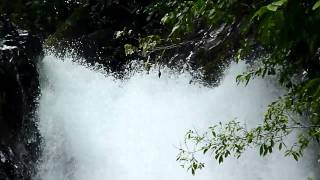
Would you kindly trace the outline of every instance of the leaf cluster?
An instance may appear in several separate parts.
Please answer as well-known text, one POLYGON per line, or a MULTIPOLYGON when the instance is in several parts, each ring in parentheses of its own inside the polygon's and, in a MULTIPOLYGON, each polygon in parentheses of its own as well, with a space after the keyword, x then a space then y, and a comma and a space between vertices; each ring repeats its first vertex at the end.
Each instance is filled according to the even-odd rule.
POLYGON ((319 142, 320 120, 320 37, 320 0, 303 0, 299 1, 291 0, 260 0, 256 1, 240 0, 196 0, 192 1, 178 0, 172 0, 168 2, 160 1, 147 8, 147 12, 160 12, 164 14, 161 21, 169 30, 167 39, 182 39, 193 33, 197 29, 207 26, 218 27, 222 23, 229 24, 236 20, 240 21, 240 45, 235 56, 238 60, 246 59, 258 47, 262 47, 264 54, 259 59, 259 65, 236 77, 238 83, 248 84, 252 78, 259 77, 263 78, 269 75, 276 75, 281 85, 287 89, 287 93, 269 106, 264 116, 262 124, 252 129, 247 130, 245 126, 234 120, 227 123, 210 127, 206 133, 200 135, 195 131, 188 131, 185 137, 185 145, 181 147, 177 160, 194 173, 198 169, 204 168, 204 164, 198 161, 196 157, 197 152, 210 153, 220 164, 226 158, 232 155, 238 158, 249 147, 258 147, 260 155, 264 156, 273 152, 274 148, 284 151, 285 156, 291 156, 297 160, 302 156, 305 148, 312 142, 319 142), (288 146, 284 138, 293 132, 297 135, 296 141, 288 146), (191 145, 193 149, 189 150, 191 145))

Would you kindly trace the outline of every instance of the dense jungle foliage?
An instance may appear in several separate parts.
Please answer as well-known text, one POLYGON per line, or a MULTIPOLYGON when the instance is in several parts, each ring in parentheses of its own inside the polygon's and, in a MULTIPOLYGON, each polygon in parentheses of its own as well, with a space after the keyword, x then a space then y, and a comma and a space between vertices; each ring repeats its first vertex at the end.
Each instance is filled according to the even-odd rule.
POLYGON ((258 127, 246 130, 245 125, 233 120, 226 124, 219 124, 209 127, 208 131, 200 134, 195 130, 189 130, 185 136, 186 145, 194 144, 194 148, 181 147, 177 160, 194 174, 205 165, 196 159, 197 153, 211 154, 220 163, 229 156, 239 157, 248 147, 256 147, 262 156, 272 153, 275 148, 283 151, 286 156, 291 156, 297 160, 303 155, 305 148, 314 143, 319 149, 320 131, 320 0, 314 0, 181 0, 153 1, 89 0, 70 1, 60 0, 14 0, 10 1, 0 1, 0 12, 7 15, 18 25, 42 37, 46 45, 60 47, 71 46, 60 42, 82 41, 86 45, 76 46, 82 50, 80 54, 89 60, 103 64, 112 71, 121 71, 125 65, 132 59, 143 59, 148 69, 151 63, 168 64, 174 66, 180 66, 179 59, 187 59, 191 69, 201 69, 204 73, 204 80, 210 85, 216 85, 224 68, 232 58, 237 61, 247 60, 253 64, 247 72, 236 77, 237 82, 247 85, 253 77, 277 76, 279 82, 286 90, 286 94, 268 106, 263 121, 258 127), (285 138, 292 133, 297 133, 296 143, 292 144, 286 143, 285 138))

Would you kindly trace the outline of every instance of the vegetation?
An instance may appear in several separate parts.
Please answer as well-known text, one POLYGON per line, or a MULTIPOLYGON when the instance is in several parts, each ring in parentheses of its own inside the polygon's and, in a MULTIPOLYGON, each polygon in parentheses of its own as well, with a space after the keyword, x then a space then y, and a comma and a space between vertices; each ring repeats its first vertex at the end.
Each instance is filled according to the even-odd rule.
MULTIPOLYGON (((256 52, 261 52, 259 66, 252 67, 249 71, 236 77, 238 83, 248 84, 252 78, 259 76, 264 77, 268 75, 278 75, 280 84, 287 88, 287 93, 269 106, 264 116, 262 124, 253 129, 247 130, 244 125, 234 120, 226 124, 213 125, 203 135, 191 130, 185 135, 185 147, 181 147, 177 160, 193 174, 199 169, 203 168, 204 164, 196 159, 196 153, 212 154, 219 163, 231 155, 238 157, 248 148, 253 146, 259 149, 260 155, 264 156, 273 152, 274 148, 284 151, 285 156, 291 156, 297 161, 303 154, 304 150, 309 144, 314 142, 319 143, 320 135, 320 16, 320 1, 270 0, 260 0, 256 1, 244 0, 196 0, 192 1, 180 0, 158 1, 147 8, 146 12, 161 12, 163 16, 160 22, 170 29, 161 41, 153 41, 148 45, 143 44, 139 47, 153 47, 164 42, 175 44, 183 43, 186 38, 205 26, 218 27, 223 24, 239 23, 241 45, 236 49, 235 58, 239 60, 247 58, 256 52), (290 133, 297 133, 296 143, 287 144, 285 140, 290 133), (191 144, 195 147, 191 151, 187 146, 191 144)), ((146 53, 146 48, 142 50, 146 53)))

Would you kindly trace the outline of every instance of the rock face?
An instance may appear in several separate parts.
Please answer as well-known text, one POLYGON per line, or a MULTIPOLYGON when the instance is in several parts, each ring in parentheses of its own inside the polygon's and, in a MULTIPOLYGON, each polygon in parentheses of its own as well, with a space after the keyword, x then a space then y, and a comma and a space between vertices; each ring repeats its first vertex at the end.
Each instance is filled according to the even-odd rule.
POLYGON ((88 0, 87 3, 83 3, 72 9, 69 17, 67 17, 63 23, 57 27, 56 31, 48 37, 45 44, 50 47, 54 47, 54 50, 63 54, 66 49, 72 49, 79 56, 85 58, 87 62, 93 64, 97 63, 102 64, 110 71, 114 73, 120 73, 126 69, 125 65, 134 58, 125 55, 124 45, 128 43, 136 45, 139 45, 138 37, 142 34, 154 34, 159 28, 154 26, 159 25, 159 22, 154 19, 149 17, 144 13, 142 13, 143 9, 151 1, 141 0, 132 1, 122 0, 88 0), (117 31, 123 31, 124 29, 133 31, 130 35, 116 39, 114 38, 117 31))
POLYGON ((171 44, 165 43, 161 46, 156 48, 147 56, 140 53, 133 53, 129 55, 125 53, 125 45, 129 44, 135 47, 139 47, 141 41, 141 37, 147 37, 150 35, 160 35, 164 39, 170 32, 170 28, 162 25, 160 21, 164 14, 161 10, 149 14, 147 10, 149 6, 158 1, 138 0, 131 1, 125 0, 81 0, 67 1, 63 0, 47 1, 43 1, 26 0, 14 3, 10 3, 11 1, 0 3, 0 11, 7 13, 12 21, 43 38, 45 47, 52 49, 57 55, 64 55, 67 51, 71 51, 79 57, 84 58, 87 63, 94 64, 99 63, 108 71, 119 78, 125 77, 125 74, 132 60, 141 60, 150 63, 159 63, 183 71, 187 70, 194 72, 193 76, 197 79, 203 80, 208 85, 217 85, 224 69, 228 64, 230 59, 239 45, 240 44, 238 28, 243 18, 235 19, 233 23, 229 25, 223 24, 216 28, 204 26, 200 21, 196 26, 193 33, 183 38, 184 40, 176 44, 171 44), (199 68, 202 73, 198 73, 199 68), (161 59, 157 58, 161 55, 161 59))
POLYGON ((39 153, 38 146, 40 141, 40 137, 36 127, 36 119, 33 114, 36 104, 35 99, 39 93, 39 87, 38 76, 36 66, 36 61, 41 54, 42 50, 40 41, 36 38, 30 35, 25 31, 19 30, 4 17, 0 17, 0 180, 23 179, 30 179, 34 170, 33 165, 37 158, 39 153))
POLYGON ((183 42, 175 44, 158 47, 150 53, 150 57, 142 56, 138 53, 126 54, 124 46, 128 44, 139 47, 140 38, 155 34, 162 35, 170 33, 167 28, 160 24, 161 12, 147 13, 143 11, 151 4, 151 1, 141 0, 132 1, 120 0, 90 0, 86 3, 80 4, 76 8, 70 9, 70 15, 66 18, 62 24, 57 27, 56 31, 47 38, 45 42, 46 46, 51 47, 60 54, 64 54, 66 50, 71 49, 80 57, 86 59, 86 62, 93 64, 98 63, 103 65, 109 71, 120 78, 125 74, 132 60, 143 60, 149 63, 159 63, 181 71, 190 70, 195 78, 204 81, 206 85, 214 86, 218 84, 224 70, 228 64, 230 59, 239 45, 239 35, 238 28, 241 22, 241 18, 237 19, 230 25, 223 24, 216 28, 199 26, 195 28, 195 32, 185 38, 183 42), (204 73, 198 74, 200 68, 204 73), (161 59, 157 58, 161 55, 161 59))

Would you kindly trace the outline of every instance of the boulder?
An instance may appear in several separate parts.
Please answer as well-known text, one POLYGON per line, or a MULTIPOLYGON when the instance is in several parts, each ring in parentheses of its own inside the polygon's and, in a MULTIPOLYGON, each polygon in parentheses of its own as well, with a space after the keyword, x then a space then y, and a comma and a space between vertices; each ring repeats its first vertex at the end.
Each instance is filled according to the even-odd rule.
POLYGON ((37 69, 37 61, 42 54, 42 49, 41 42, 35 37, 31 35, 26 31, 21 30, 16 27, 4 16, 0 16, 0 179, 30 179, 34 170, 33 166, 40 152, 39 147, 40 137, 36 127, 36 118, 34 114, 36 103, 36 99, 39 94, 39 85, 37 69))

